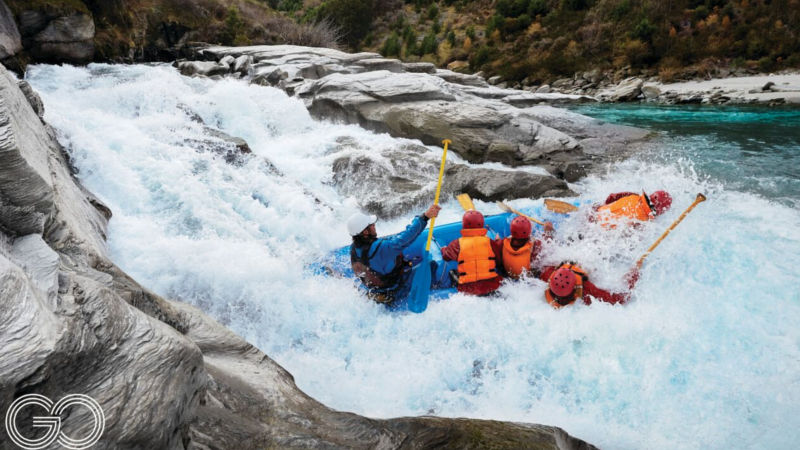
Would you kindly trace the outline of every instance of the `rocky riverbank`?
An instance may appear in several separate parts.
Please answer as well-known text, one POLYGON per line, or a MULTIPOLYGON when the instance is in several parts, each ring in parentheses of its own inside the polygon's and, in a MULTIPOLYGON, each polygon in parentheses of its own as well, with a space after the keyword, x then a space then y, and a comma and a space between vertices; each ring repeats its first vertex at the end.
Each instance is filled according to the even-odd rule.
MULTIPOLYGON (((352 54, 325 48, 290 46, 256 46, 252 47, 198 47, 192 60, 178 60, 173 64, 186 76, 227 77, 244 78, 253 83, 276 87, 301 100, 314 117, 351 124, 403 138, 417 139, 428 145, 439 145, 443 139, 452 139, 452 150, 471 165, 448 163, 447 191, 466 192, 478 199, 487 200, 573 195, 566 183, 577 181, 598 165, 633 151, 633 144, 644 141, 649 134, 644 130, 608 124, 552 106, 567 102, 592 101, 584 96, 547 93, 539 94, 492 86, 479 75, 467 75, 440 69, 429 63, 405 63, 373 53, 352 54), (508 168, 481 167, 485 163, 499 163, 508 168)), ((365 209, 384 216, 431 197, 433 186, 427 174, 435 174, 437 161, 412 144, 401 150, 374 149, 371 154, 348 155, 353 148, 346 140, 338 148, 344 155, 333 165, 334 181, 343 193, 360 198, 365 209)))
MULTIPOLYGON (((0 409, 4 414, 13 400, 24 394, 37 393, 55 400, 72 393, 88 394, 102 406, 107 422, 97 448, 168 448, 172 449, 275 448, 426 448, 445 445, 456 448, 594 448, 554 427, 475 420, 426 417, 376 420, 329 409, 297 389, 292 376, 267 356, 192 306, 158 297, 125 274, 109 258, 105 243, 106 226, 113 212, 77 182, 53 129, 43 122, 43 103, 26 82, 17 80, 0 65, 0 348, 0 409)), ((69 436, 84 436, 94 423, 83 408, 72 408, 61 429, 69 436)), ((31 416, 38 412, 27 407, 17 418, 22 435, 33 436, 31 416)), ((3 426, 0 434, 3 449, 11 443, 3 426)))
POLYGON ((559 79, 551 85, 533 86, 519 86, 524 89, 538 94, 549 93, 577 96, 601 102, 643 102, 672 105, 677 104, 753 104, 773 106, 780 105, 800 105, 800 73, 790 72, 775 74, 755 74, 743 71, 716 78, 667 83, 661 82, 655 76, 646 78, 633 76, 615 82, 613 76, 596 70, 577 74, 572 78, 559 79))

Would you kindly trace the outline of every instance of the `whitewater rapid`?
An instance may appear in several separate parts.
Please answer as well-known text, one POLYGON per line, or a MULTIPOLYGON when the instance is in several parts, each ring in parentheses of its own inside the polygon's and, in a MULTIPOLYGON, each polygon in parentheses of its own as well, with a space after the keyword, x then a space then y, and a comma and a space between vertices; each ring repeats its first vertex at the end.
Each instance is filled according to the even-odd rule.
MULTIPOLYGON (((301 103, 276 89, 236 81, 183 78, 172 67, 92 65, 88 68, 32 66, 26 76, 45 102, 45 119, 55 127, 83 182, 113 210, 108 242, 114 262, 144 285, 165 296, 195 304, 263 350, 291 372, 300 388, 329 406, 373 417, 429 414, 553 424, 602 448, 797 448, 800 441, 800 213, 782 203, 727 187, 724 181, 697 174, 691 160, 659 158, 658 147, 571 186, 585 198, 601 200, 611 191, 668 189, 676 199, 671 211, 632 236, 588 227, 580 214, 566 220, 545 256, 551 263, 570 258, 582 262, 598 285, 621 289, 623 273, 701 191, 708 196, 646 261, 631 304, 616 307, 600 303, 554 310, 544 302, 540 281, 504 285, 497 299, 457 296, 433 304, 421 315, 391 313, 361 296, 352 280, 312 276, 304 266, 349 240, 343 222, 357 207, 357 199, 340 196, 331 182, 338 137, 348 136, 360 145, 352 152, 401 145, 403 141, 354 127, 313 121, 301 103), (198 150, 193 141, 214 141, 195 116, 209 126, 245 139, 257 157, 242 165, 229 164, 217 153, 198 150), (267 157, 285 176, 277 177, 262 160, 267 157)), ((398 219, 377 224, 380 235, 400 231, 417 211, 408 211, 398 219)), ((438 223, 457 221, 461 214, 457 202, 447 202, 438 223)), ((499 212, 494 205, 476 202, 485 214, 499 212)), ((511 203, 522 208, 536 202, 520 200, 511 203)), ((439 159, 438 148, 429 148, 429 158, 439 159)))

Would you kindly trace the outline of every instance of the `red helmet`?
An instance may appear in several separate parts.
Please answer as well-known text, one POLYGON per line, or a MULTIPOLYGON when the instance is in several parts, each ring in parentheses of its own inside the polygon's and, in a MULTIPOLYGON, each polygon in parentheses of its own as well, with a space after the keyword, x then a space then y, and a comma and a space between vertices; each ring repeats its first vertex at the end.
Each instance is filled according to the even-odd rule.
POLYGON ((549 279, 549 287, 553 294, 559 297, 566 297, 573 294, 576 283, 576 277, 574 273, 566 267, 558 268, 549 279))
POLYGON ((532 228, 530 221, 526 218, 520 216, 516 216, 511 222, 510 227, 510 232, 512 237, 518 239, 527 239, 530 237, 532 228))
POLYGON ((484 216, 479 211, 473 210, 469 210, 463 215, 462 222, 462 227, 466 229, 475 228, 484 228, 484 216))
POLYGON ((656 216, 661 214, 670 208, 672 202, 672 198, 668 192, 662 190, 658 190, 650 194, 649 198, 652 205, 654 209, 656 216))

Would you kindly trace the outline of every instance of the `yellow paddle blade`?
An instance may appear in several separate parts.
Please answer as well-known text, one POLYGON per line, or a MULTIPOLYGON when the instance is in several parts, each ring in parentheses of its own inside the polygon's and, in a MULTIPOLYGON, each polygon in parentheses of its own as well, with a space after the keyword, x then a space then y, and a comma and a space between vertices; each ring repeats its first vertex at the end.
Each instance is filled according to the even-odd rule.
POLYGON ((471 198, 468 193, 464 193, 457 196, 457 199, 461 206, 465 211, 474 210, 476 209, 471 198))
POLYGON ((501 201, 496 202, 499 208, 505 212, 516 214, 520 216, 524 217, 533 222, 543 226, 545 225, 543 222, 534 218, 524 214, 501 201))
POLYGON ((553 199, 545 199, 544 203, 547 209, 554 212, 562 214, 567 214, 578 210, 577 207, 569 203, 553 199))

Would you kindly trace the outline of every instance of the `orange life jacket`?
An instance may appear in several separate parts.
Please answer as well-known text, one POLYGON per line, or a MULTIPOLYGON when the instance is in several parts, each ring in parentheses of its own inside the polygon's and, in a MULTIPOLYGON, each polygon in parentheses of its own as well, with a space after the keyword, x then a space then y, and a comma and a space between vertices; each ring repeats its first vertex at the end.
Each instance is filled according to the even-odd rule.
POLYGON ((480 229, 462 229, 461 233, 463 237, 459 238, 459 243, 460 249, 458 257, 458 283, 461 284, 494 278, 497 276, 495 260, 496 258, 491 246, 490 239, 486 236, 487 230, 482 228, 480 229))
POLYGON ((565 303, 561 303, 557 300, 548 287, 545 292, 545 296, 549 304, 555 308, 558 309, 573 303, 574 301, 583 297, 583 281, 587 276, 585 271, 578 265, 570 263, 564 263, 553 271, 547 281, 549 282, 558 269, 562 268, 566 268, 573 272, 576 278, 576 284, 572 294, 571 300, 565 303))
POLYGON ((503 251, 502 260, 505 270, 511 278, 517 279, 525 272, 530 270, 532 242, 528 241, 521 247, 515 250, 511 245, 511 238, 505 238, 503 242, 503 251))
POLYGON ((601 215, 602 219, 608 220, 610 218, 625 217, 642 221, 651 220, 655 215, 649 204, 648 200, 644 194, 633 194, 621 198, 616 201, 598 208, 598 211, 601 215))

